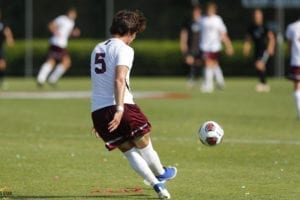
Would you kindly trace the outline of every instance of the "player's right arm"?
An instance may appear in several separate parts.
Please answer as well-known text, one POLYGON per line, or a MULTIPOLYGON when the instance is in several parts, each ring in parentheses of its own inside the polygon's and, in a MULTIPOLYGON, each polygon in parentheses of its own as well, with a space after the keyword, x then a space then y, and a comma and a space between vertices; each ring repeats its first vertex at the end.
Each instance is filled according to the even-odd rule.
POLYGON ((126 77, 129 70, 130 69, 126 66, 120 65, 122 66, 117 66, 116 70, 115 81, 114 79, 115 88, 115 92, 116 109, 117 109, 113 119, 109 124, 108 130, 112 133, 115 129, 116 130, 120 123, 123 115, 124 109, 124 100, 126 84, 126 77))

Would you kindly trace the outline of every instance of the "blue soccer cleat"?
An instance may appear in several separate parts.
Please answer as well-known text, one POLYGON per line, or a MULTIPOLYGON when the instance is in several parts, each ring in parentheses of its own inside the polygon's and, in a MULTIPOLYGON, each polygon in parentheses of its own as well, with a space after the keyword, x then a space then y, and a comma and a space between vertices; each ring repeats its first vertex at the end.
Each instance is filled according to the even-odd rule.
POLYGON ((154 185, 153 188, 156 192, 158 195, 159 199, 170 199, 171 197, 167 189, 163 183, 158 183, 154 185))
POLYGON ((156 177, 160 182, 164 182, 168 180, 170 180, 176 177, 177 172, 177 168, 175 167, 170 166, 168 167, 164 167, 165 171, 162 175, 156 176, 156 177))

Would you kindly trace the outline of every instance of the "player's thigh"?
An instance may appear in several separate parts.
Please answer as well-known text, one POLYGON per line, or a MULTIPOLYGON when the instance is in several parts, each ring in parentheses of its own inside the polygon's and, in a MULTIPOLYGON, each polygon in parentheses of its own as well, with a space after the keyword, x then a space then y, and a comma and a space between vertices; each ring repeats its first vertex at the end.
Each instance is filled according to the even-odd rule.
POLYGON ((125 142, 119 145, 118 148, 120 151, 124 153, 125 152, 131 149, 135 146, 131 141, 125 141, 125 142))
POLYGON ((216 59, 207 58, 205 61, 206 68, 207 67, 213 67, 218 65, 218 60, 216 59))
POLYGON ((65 55, 64 55, 61 61, 61 62, 66 68, 70 67, 71 63, 71 59, 69 55, 67 54, 65 55))
POLYGON ((137 138, 133 140, 132 139, 132 143, 136 146, 135 147, 139 149, 147 147, 149 143, 150 139, 150 133, 149 133, 145 134, 146 135, 139 137, 141 138, 137 138))
POLYGON ((295 90, 300 90, 300 80, 295 80, 294 83, 295 90))

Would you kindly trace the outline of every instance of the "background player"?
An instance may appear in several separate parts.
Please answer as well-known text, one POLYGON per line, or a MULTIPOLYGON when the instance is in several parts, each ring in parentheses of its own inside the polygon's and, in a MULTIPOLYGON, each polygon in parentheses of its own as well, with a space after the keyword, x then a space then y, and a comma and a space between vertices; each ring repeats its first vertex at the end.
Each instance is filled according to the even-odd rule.
POLYGON ((9 26, 7 26, 5 22, 2 19, 2 14, 0 9, 0 88, 4 88, 3 84, 6 66, 6 63, 4 55, 4 43, 5 39, 8 46, 12 46, 14 44, 14 40, 12 32, 9 26))
POLYGON ((234 52, 230 38, 228 36, 226 27, 221 17, 216 15, 217 11, 217 5, 211 1, 207 5, 206 14, 208 15, 201 19, 199 24, 200 26, 200 48, 202 52, 204 61, 205 61, 204 80, 201 89, 202 92, 207 93, 213 92, 214 88, 214 84, 213 81, 215 76, 219 89, 224 87, 224 79, 223 74, 218 61, 219 53, 222 47, 222 41, 225 45, 227 55, 233 55, 234 52))
POLYGON ((269 56, 273 56, 275 49, 275 37, 273 32, 269 30, 265 24, 264 25, 264 20, 263 13, 261 9, 255 9, 253 13, 253 22, 249 26, 247 32, 246 38, 244 44, 243 51, 245 56, 249 56, 251 48, 251 40, 254 44, 254 58, 255 66, 259 79, 259 83, 256 87, 256 91, 261 92, 269 92, 271 87, 267 85, 266 74, 266 67, 269 56))
POLYGON ((77 19, 77 13, 76 9, 72 8, 68 10, 66 15, 59 16, 49 23, 48 27, 53 36, 50 39, 50 47, 48 51, 48 55, 46 61, 41 67, 37 77, 37 82, 39 86, 43 86, 49 76, 49 80, 48 80, 51 85, 55 85, 58 80, 68 69, 71 65, 71 60, 66 48, 67 48, 68 40, 69 36, 79 37, 81 31, 77 28, 74 28, 75 22, 76 17, 77 19), (55 67, 54 71, 51 70, 55 67), (50 76, 48 75, 52 72, 50 76))
POLYGON ((200 33, 199 35, 200 30, 198 24, 201 18, 201 13, 202 13, 200 5, 193 5, 191 13, 191 15, 188 20, 185 21, 182 26, 180 33, 180 45, 181 51, 184 56, 185 60, 185 62, 189 67, 190 68, 189 77, 187 84, 188 89, 192 88, 195 84, 196 79, 199 77, 200 71, 201 59, 201 55, 199 47, 200 33))
POLYGON ((297 21, 288 25, 286 32, 286 38, 288 39, 289 49, 291 54, 290 67, 290 73, 289 78, 294 81, 294 94, 296 102, 297 117, 300 119, 300 17, 297 21))
POLYGON ((161 163, 158 155, 152 146, 150 138, 150 130, 151 126, 146 117, 135 103, 129 88, 129 77, 134 57, 134 50, 128 45, 135 39, 136 34, 144 30, 146 26, 146 19, 142 13, 138 11, 131 11, 121 10, 114 17, 110 30, 112 38, 98 44, 94 49, 91 55, 92 102, 92 118, 96 134, 102 138, 109 150, 117 148, 122 152, 129 162, 132 168, 145 180, 151 184, 161 199, 169 199, 170 195, 162 182, 175 177, 177 171, 175 167, 170 167, 164 168, 161 163))

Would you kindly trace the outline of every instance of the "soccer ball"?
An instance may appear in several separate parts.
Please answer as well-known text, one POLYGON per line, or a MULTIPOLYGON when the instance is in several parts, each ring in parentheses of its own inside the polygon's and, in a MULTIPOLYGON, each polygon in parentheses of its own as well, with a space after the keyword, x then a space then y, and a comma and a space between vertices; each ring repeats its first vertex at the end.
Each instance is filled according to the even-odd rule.
POLYGON ((208 121, 203 123, 198 132, 198 134, 200 141, 204 144, 208 146, 214 146, 220 143, 221 143, 222 140, 224 135, 224 131, 220 125, 216 122, 212 121, 208 121))

